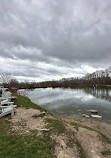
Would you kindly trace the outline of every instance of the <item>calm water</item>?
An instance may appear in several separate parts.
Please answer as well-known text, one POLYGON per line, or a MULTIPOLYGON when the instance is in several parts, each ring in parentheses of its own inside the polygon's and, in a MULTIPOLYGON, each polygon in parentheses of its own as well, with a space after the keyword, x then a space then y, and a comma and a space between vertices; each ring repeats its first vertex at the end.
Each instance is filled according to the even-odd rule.
POLYGON ((83 113, 91 115, 86 111, 89 109, 96 109, 100 112, 98 113, 103 116, 103 121, 105 121, 111 123, 111 90, 105 89, 94 89, 90 88, 86 89, 70 89, 54 88, 56 89, 50 88, 38 88, 40 89, 28 90, 27 93, 28 97, 35 103, 36 103, 42 107, 43 107, 46 109, 47 109, 56 115, 71 115, 78 114, 82 116, 83 113))

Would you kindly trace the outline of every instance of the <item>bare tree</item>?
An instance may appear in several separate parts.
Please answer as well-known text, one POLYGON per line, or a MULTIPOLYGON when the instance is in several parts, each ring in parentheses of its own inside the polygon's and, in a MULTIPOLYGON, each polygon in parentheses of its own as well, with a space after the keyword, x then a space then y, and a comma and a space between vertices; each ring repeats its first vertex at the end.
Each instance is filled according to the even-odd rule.
POLYGON ((14 76, 12 74, 8 73, 3 73, 2 75, 1 73, 0 79, 0 83, 3 84, 7 84, 11 82, 12 80, 16 80, 14 76))

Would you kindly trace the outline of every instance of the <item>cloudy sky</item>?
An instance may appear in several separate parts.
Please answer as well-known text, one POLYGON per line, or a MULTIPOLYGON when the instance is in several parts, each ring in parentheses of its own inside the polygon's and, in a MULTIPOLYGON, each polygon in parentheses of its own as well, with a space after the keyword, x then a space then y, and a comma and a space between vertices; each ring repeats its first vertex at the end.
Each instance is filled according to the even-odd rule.
POLYGON ((60 79, 64 77, 74 77, 76 76, 81 77, 87 73, 91 73, 96 70, 104 69, 111 65, 111 0, 9 0, 0 0, 0 73, 9 72, 16 76, 20 80, 31 80, 39 81, 56 79, 60 79))

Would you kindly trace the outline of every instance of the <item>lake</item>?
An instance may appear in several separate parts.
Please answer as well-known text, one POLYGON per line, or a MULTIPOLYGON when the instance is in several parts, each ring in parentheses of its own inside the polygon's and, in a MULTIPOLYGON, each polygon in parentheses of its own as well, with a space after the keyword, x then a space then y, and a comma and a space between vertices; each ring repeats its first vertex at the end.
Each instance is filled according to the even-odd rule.
POLYGON ((90 113, 86 110, 91 109, 95 109, 99 111, 99 115, 100 115, 104 116, 102 120, 106 122, 111 123, 111 89, 97 89, 93 88, 79 89, 74 89, 66 88, 68 89, 56 88, 36 88, 38 89, 31 90, 27 90, 27 95, 31 100, 33 102, 50 111, 55 115, 59 116, 66 116, 77 115, 82 116, 84 113, 89 115, 90 117, 90 113))

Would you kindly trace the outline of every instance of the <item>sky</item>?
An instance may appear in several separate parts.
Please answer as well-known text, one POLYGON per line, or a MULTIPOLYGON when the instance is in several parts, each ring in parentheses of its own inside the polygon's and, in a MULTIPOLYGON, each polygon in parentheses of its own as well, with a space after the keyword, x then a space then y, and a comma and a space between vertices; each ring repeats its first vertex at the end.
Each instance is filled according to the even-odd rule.
POLYGON ((38 82, 48 80, 57 80, 62 78, 77 77, 81 77, 88 73, 107 68, 111 65, 111 0, 9 0, 11 1, 4 0, 0 0, 0 74, 5 73, 11 73, 19 80, 36 81, 38 82))

